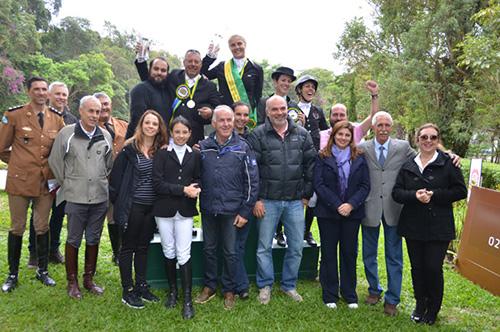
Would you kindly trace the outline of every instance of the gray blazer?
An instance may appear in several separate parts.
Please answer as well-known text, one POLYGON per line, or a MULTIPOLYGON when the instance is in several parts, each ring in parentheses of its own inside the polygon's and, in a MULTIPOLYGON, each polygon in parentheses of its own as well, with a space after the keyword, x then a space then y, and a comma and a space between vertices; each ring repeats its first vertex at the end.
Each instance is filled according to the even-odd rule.
POLYGON ((369 170, 371 189, 365 203, 365 211, 366 215, 362 222, 363 226, 375 227, 379 225, 383 214, 386 222, 389 226, 397 226, 402 206, 393 200, 391 193, 401 166, 410 158, 414 158, 416 154, 407 141, 391 138, 389 142, 388 152, 383 169, 379 164, 375 150, 374 138, 359 145, 359 147, 364 151, 369 170))

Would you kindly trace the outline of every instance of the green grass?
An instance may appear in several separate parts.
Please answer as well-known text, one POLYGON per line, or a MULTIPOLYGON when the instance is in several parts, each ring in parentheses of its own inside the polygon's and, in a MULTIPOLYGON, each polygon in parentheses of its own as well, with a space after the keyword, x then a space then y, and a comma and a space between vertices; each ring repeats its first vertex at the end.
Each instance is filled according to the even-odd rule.
MULTIPOLYGON (((148 304, 144 310, 129 309, 120 302, 121 292, 118 269, 110 263, 111 253, 107 232, 105 227, 98 265, 97 283, 105 286, 105 294, 101 297, 92 296, 85 291, 83 300, 78 302, 68 298, 65 289, 65 271, 63 265, 50 265, 50 272, 58 283, 55 288, 43 287, 34 277, 34 271, 26 268, 27 258, 27 233, 25 237, 21 263, 19 288, 9 294, 0 293, 0 331, 197 331, 331 331, 335 330, 354 331, 392 331, 421 330, 464 331, 500 331, 500 298, 494 296, 460 276, 448 265, 445 269, 445 297, 440 317, 435 327, 417 326, 410 321, 409 317, 414 305, 408 259, 405 253, 402 299, 399 316, 391 318, 384 316, 382 304, 374 306, 361 305, 358 310, 350 312, 342 302, 337 310, 326 309, 321 300, 321 287, 317 281, 300 281, 297 288, 304 298, 304 302, 299 304, 292 302, 278 291, 279 287, 274 287, 271 303, 267 306, 259 305, 255 298, 257 291, 254 285, 251 290, 251 298, 246 302, 239 301, 233 311, 224 311, 221 296, 204 305, 195 305, 196 315, 192 321, 183 321, 180 314, 181 307, 167 311, 162 304, 148 304)), ((0 269, 2 282, 7 273, 6 242, 9 223, 8 208, 5 194, 0 194, 0 269)), ((362 261, 358 259, 358 293, 361 303, 367 294, 367 284, 365 280, 362 261)), ((381 240, 379 261, 383 267, 383 246, 381 240)), ((152 290, 164 300, 165 295, 163 290, 152 290)), ((381 279, 386 283, 385 270, 381 269, 381 279)), ((80 271, 83 264, 83 253, 80 253, 80 271)), ((195 296, 200 289, 196 287, 194 291, 195 296)), ((319 238, 315 227, 315 236, 319 238)))

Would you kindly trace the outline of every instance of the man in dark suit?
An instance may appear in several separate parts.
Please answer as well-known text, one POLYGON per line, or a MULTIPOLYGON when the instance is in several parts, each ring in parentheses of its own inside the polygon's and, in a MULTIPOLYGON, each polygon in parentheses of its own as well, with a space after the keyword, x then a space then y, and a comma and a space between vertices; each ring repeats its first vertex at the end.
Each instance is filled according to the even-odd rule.
MULTIPOLYGON (((172 97, 172 104, 170 105, 172 119, 181 115, 189 121, 192 127, 192 133, 187 145, 192 146, 200 141, 204 139, 204 125, 210 124, 212 115, 212 110, 221 103, 220 95, 217 90, 215 84, 200 75, 202 64, 200 53, 196 50, 188 50, 185 55, 183 63, 184 65, 184 70, 175 69, 168 75, 167 80, 166 88, 172 97)), ((142 80, 147 79, 147 67, 146 62, 142 62, 136 61, 136 66, 142 80)))
POLYGON ((376 304, 381 298, 383 289, 380 284, 378 274, 377 254, 380 226, 381 222, 384 227, 384 234, 385 256, 388 283, 384 301, 384 312, 388 315, 393 316, 397 314, 397 306, 400 301, 403 263, 402 252, 402 239, 397 233, 397 226, 402 206, 393 200, 391 193, 401 166, 410 158, 413 158, 416 154, 407 141, 396 139, 390 137, 393 121, 389 113, 380 111, 373 115, 372 122, 372 128, 375 134, 374 138, 359 145, 365 152, 365 156, 369 169, 371 190, 365 204, 366 217, 362 221, 362 232, 363 258, 367 280, 369 284, 369 294, 365 302, 372 305, 376 304))
POLYGON ((247 58, 245 54, 246 42, 242 36, 234 35, 229 38, 228 43, 233 56, 230 60, 221 62, 211 69, 208 68, 215 62, 217 56, 218 48, 211 44, 207 55, 203 59, 201 73, 210 79, 218 79, 219 92, 222 94, 222 103, 229 106, 238 101, 243 101, 251 106, 251 112, 250 117, 253 122, 252 128, 257 121, 255 109, 262 95, 263 83, 263 70, 261 66, 247 58))

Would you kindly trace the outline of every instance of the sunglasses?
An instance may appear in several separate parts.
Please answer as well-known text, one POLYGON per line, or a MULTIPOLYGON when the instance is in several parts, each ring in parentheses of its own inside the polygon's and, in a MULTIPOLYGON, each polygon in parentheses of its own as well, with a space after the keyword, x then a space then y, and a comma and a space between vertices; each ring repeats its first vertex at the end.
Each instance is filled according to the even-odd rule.
POLYGON ((420 138, 420 139, 425 141, 429 139, 432 141, 436 141, 438 139, 438 135, 422 135, 418 137, 420 138))

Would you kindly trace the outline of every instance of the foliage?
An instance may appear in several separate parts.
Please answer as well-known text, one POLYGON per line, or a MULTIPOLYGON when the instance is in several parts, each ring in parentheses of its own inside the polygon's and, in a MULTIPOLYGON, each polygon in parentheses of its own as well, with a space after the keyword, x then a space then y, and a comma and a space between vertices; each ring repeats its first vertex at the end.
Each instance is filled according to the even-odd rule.
POLYGON ((416 127, 425 122, 435 122, 440 126, 447 146, 460 155, 465 155, 475 128, 471 121, 477 109, 477 102, 473 95, 471 84, 473 70, 463 67, 459 60, 463 53, 462 43, 467 35, 473 31, 475 23, 473 16, 485 6, 485 1, 464 0, 448 1, 443 0, 420 2, 377 0, 371 0, 375 13, 375 29, 369 29, 359 17, 348 23, 340 40, 337 44, 336 58, 345 61, 353 75, 360 76, 369 74, 377 80, 383 88, 381 98, 382 107, 392 113, 400 125, 403 133, 412 133, 416 127))

